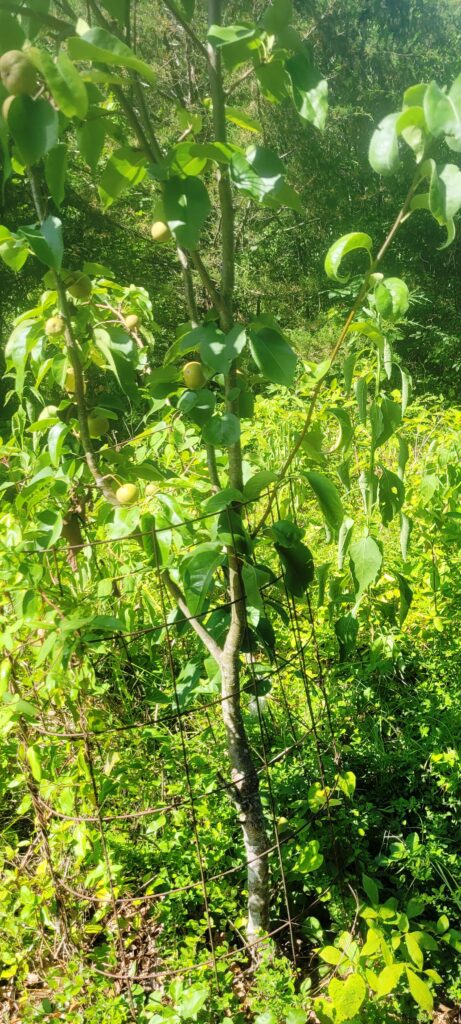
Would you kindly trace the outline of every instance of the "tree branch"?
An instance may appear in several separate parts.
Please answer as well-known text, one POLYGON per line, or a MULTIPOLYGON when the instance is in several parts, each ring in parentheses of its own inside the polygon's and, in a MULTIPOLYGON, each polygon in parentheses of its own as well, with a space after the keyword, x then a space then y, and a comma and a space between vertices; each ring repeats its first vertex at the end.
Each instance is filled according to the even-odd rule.
POLYGON ((192 41, 199 52, 201 53, 205 60, 208 60, 208 54, 206 48, 201 41, 185 18, 184 19, 173 0, 163 0, 164 4, 175 19, 192 41))
POLYGON ((220 667, 222 661, 223 651, 198 619, 191 615, 183 594, 179 587, 172 578, 167 570, 162 570, 162 577, 169 592, 202 642, 216 662, 220 667))

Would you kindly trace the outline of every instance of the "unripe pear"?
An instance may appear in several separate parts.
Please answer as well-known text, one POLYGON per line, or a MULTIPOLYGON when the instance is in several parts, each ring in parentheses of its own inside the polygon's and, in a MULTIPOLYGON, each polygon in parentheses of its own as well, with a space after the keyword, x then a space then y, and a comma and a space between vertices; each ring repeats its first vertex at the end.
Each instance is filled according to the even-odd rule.
POLYGON ((160 220, 153 223, 151 227, 151 235, 154 241, 158 243, 166 243, 170 239, 171 235, 170 229, 164 221, 160 221, 160 220))
POLYGON ((135 314, 130 314, 125 317, 125 324, 126 328, 130 331, 134 330, 138 327, 139 323, 139 317, 135 314))
POLYGON ((90 415, 88 418, 88 429, 91 438, 99 438, 108 432, 109 428, 109 422, 108 417, 96 415, 90 415))
POLYGON ((2 83, 8 92, 13 95, 32 95, 37 91, 38 85, 38 78, 36 69, 25 53, 19 50, 9 50, 0 57, 0 75, 2 83))
POLYGON ((4 658, 0 664, 0 698, 7 692, 10 678, 12 673, 12 667, 11 662, 8 658, 4 658))
POLYGON ((202 389, 206 382, 201 363, 197 361, 190 361, 183 366, 183 379, 186 387, 192 390, 202 389))
POLYGON ((57 407, 54 405, 48 405, 43 408, 38 417, 38 421, 46 420, 52 418, 54 418, 57 414, 57 407))
POLYGON ((66 289, 73 298, 82 299, 88 299, 92 290, 92 283, 89 277, 81 272, 75 271, 68 275, 65 282, 66 289))
POLYGON ((50 336, 60 335, 63 333, 65 326, 65 321, 61 316, 57 315, 48 318, 45 324, 45 335, 50 336))
MULTIPOLYGON (((65 390, 73 394, 76 392, 76 382, 74 368, 70 365, 67 369, 65 374, 64 385, 65 390)), ((86 392, 86 383, 84 380, 83 384, 84 392, 86 392)))
POLYGON ((137 501, 139 494, 137 486, 135 484, 127 483, 119 487, 116 492, 116 497, 120 505, 129 505, 133 504, 137 501))
POLYGON ((154 483, 148 483, 145 489, 145 492, 146 496, 151 497, 157 494, 158 485, 154 483))

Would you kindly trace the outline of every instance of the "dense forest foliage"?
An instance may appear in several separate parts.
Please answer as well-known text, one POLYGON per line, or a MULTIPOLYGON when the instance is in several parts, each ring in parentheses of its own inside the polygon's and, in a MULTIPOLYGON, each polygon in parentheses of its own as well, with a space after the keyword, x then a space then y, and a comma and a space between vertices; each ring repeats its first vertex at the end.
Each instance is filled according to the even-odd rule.
POLYGON ((458 212, 461 208, 461 8, 455 0, 232 0, 27 0, 0 0, 1 331, 0 438, 1 652, 0 665, 0 1008, 6 1024, 61 1020, 73 1024, 176 1024, 190 1020, 205 1024, 390 1024, 398 1021, 452 1024, 461 1019, 460 523, 461 447, 458 212))

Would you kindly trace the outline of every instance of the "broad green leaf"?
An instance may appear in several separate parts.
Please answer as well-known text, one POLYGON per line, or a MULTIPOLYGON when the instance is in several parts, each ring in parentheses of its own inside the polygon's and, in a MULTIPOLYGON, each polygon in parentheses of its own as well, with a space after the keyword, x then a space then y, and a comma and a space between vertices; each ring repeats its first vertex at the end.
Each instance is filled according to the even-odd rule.
POLYGON ((308 547, 301 542, 297 541, 288 547, 276 543, 275 547, 277 551, 284 570, 284 579, 287 590, 295 596, 301 598, 314 578, 314 563, 312 555, 308 547))
POLYGON ((112 154, 103 172, 98 188, 99 194, 105 210, 127 189, 138 185, 144 179, 146 172, 146 159, 143 153, 129 147, 122 147, 112 154))
POLYGON ((264 11, 260 21, 267 32, 276 35, 291 22, 293 11, 292 0, 273 0, 269 7, 264 11))
POLYGON ((216 404, 216 399, 214 393, 207 388, 194 390, 184 391, 180 396, 177 403, 177 409, 200 427, 209 421, 213 414, 216 404))
POLYGON ((368 386, 366 379, 362 377, 357 380, 354 386, 354 390, 357 403, 359 419, 362 424, 366 424, 367 416, 368 386))
POLYGON ((430 181, 429 198, 429 205, 430 211, 439 222, 444 224, 455 216, 461 206, 461 172, 455 164, 446 164, 441 170, 434 165, 430 181))
POLYGON ((155 84, 156 76, 152 68, 143 61, 136 57, 130 48, 119 39, 103 28, 90 28, 81 35, 69 38, 67 42, 69 56, 75 60, 81 60, 125 67, 136 72, 148 82, 155 84))
POLYGON ((240 424, 238 418, 230 412, 226 412, 221 415, 214 415, 205 425, 203 429, 202 435, 205 442, 216 446, 225 448, 230 447, 238 441, 240 437, 240 424))
MULTIPOLYGON (((453 104, 459 120, 461 122, 461 73, 454 81, 449 91, 448 96, 449 101, 453 104)), ((458 153, 461 152, 461 126, 455 119, 451 131, 445 135, 445 140, 449 148, 453 151, 458 153)))
POLYGON ((350 613, 340 617, 335 623, 335 632, 339 645, 340 661, 343 662, 348 658, 355 648, 359 627, 357 619, 350 613))
POLYGON ((2 54, 10 50, 21 50, 25 39, 25 34, 17 19, 3 9, 0 13, 0 53, 2 54))
POLYGON ((296 194, 287 184, 285 180, 285 169, 283 163, 274 152, 266 147, 258 146, 252 146, 247 149, 245 153, 235 152, 232 156, 230 164, 230 172, 233 183, 237 189, 247 194, 260 203, 273 206, 287 205, 301 213, 302 208, 300 200, 296 194))
POLYGON ((399 963, 395 963, 384 967, 378 976, 378 981, 376 989, 376 995, 380 998, 388 995, 395 989, 399 982, 405 967, 399 963))
POLYGON ((203 362, 208 366, 220 373, 227 374, 232 363, 242 352, 246 343, 246 334, 245 329, 242 325, 236 324, 227 335, 222 332, 213 324, 204 324, 203 329, 203 337, 200 343, 200 355, 203 362))
POLYGON ((338 489, 328 478, 316 471, 309 471, 304 474, 309 482, 319 502, 323 514, 327 523, 336 534, 339 529, 344 519, 344 511, 338 489))
POLYGON ((398 278, 386 278, 384 281, 377 284, 374 294, 377 311, 383 318, 392 321, 399 320, 407 311, 409 304, 409 291, 407 286, 404 281, 398 278))
POLYGON ((56 467, 59 465, 61 454, 65 440, 69 432, 69 428, 65 423, 59 422, 51 427, 48 434, 48 448, 52 465, 56 467))
POLYGON ((379 890, 377 885, 375 881, 365 874, 362 874, 362 885, 365 892, 372 905, 375 906, 379 904, 379 890))
POLYGON ((297 358, 291 347, 282 335, 277 331, 269 327, 249 328, 249 342, 251 354, 257 366, 265 378, 274 383, 290 387, 293 382, 296 370, 297 358))
POLYGON ((352 232, 341 237, 330 247, 325 258, 324 266, 327 275, 334 280, 345 283, 349 280, 350 274, 340 274, 339 269, 343 258, 349 253, 359 249, 365 249, 368 253, 371 261, 372 239, 368 234, 361 232, 352 232))
POLYGON ((424 957, 418 941, 414 933, 408 932, 405 936, 405 942, 410 958, 419 970, 422 970, 424 966, 424 957))
POLYGON ((251 502, 257 499, 262 492, 269 488, 270 490, 270 484, 277 480, 277 474, 272 470, 263 470, 256 473, 245 482, 244 489, 244 494, 245 500, 251 502))
POLYGON ((388 115, 382 120, 373 134, 370 143, 368 156, 370 164, 375 171, 383 176, 393 174, 399 169, 400 165, 397 130, 396 126, 401 113, 393 113, 388 115))
POLYGON ((240 491, 233 487, 227 487, 213 495, 208 499, 203 507, 204 513, 214 514, 221 511, 230 505, 235 502, 243 502, 244 496, 240 491))
POLYGON ((262 127, 259 121, 251 117, 241 110, 227 105, 225 109, 226 120, 236 125, 241 128, 249 131, 258 133, 262 131, 262 127))
POLYGON ((370 408, 370 418, 372 429, 372 436, 373 444, 375 449, 383 444, 393 435, 400 425, 402 418, 401 405, 384 396, 379 403, 373 401, 370 408))
POLYGON ((77 131, 77 143, 81 154, 83 158, 93 171, 95 171, 100 157, 103 150, 106 133, 105 118, 98 116, 88 118, 85 122, 77 131))
POLYGON ((67 144, 61 143, 52 148, 46 155, 45 166, 45 179, 50 193, 56 205, 59 208, 64 198, 67 163, 67 144))
POLYGON ((355 793, 356 785, 356 775, 351 771, 341 772, 337 777, 337 783, 339 788, 347 798, 351 799, 355 793))
POLYGON ((18 232, 19 235, 25 238, 30 248, 42 263, 55 270, 59 270, 61 267, 64 249, 62 231, 62 222, 57 218, 53 216, 48 216, 38 229, 33 225, 21 227, 18 232))
POLYGON ((216 25, 212 25, 208 31, 208 39, 215 48, 223 47, 254 38, 256 33, 256 26, 252 23, 247 23, 230 25, 226 26, 216 25))
POLYGON ((429 1013, 433 1012, 433 998, 429 987, 425 981, 417 975, 407 966, 406 971, 410 993, 415 1001, 421 1008, 429 1013))
POLYGON ((325 962, 333 966, 338 966, 344 959, 344 954, 340 950, 333 946, 327 946, 319 950, 319 957, 325 962))
POLYGON ((201 1010, 209 996, 209 991, 208 987, 201 986, 197 984, 185 990, 181 997, 179 1004, 179 1014, 182 1020, 196 1020, 199 1012, 201 1010))
POLYGON ((453 96, 448 95, 440 89, 436 82, 432 81, 427 88, 424 95, 423 106, 425 116, 429 131, 436 138, 444 134, 450 136, 456 144, 461 141, 461 116, 457 105, 454 101, 453 96))
POLYGON ((309 840, 303 847, 296 861, 295 870, 299 871, 304 874, 318 869, 324 863, 324 857, 319 851, 320 845, 318 840, 309 840))
POLYGON ((286 62, 286 68, 291 79, 292 85, 294 104, 301 118, 321 130, 325 127, 328 110, 328 82, 321 77, 304 52, 300 52, 286 62))
POLYGON ((286 69, 284 61, 275 60, 260 65, 254 70, 259 83, 263 97, 268 101, 274 103, 280 103, 288 96, 291 85, 291 81, 286 69))
POLYGON ((83 120, 88 112, 88 95, 86 87, 79 73, 65 52, 61 52, 55 62, 46 51, 33 50, 34 62, 41 72, 58 107, 68 118, 77 117, 83 120))
POLYGON ((212 584, 213 576, 218 566, 223 563, 224 555, 220 544, 206 543, 200 545, 195 551, 183 558, 180 564, 180 571, 185 591, 188 606, 192 614, 200 614, 203 610, 208 592, 212 584))
POLYGON ((25 263, 28 257, 30 250, 24 238, 13 234, 5 226, 0 226, 0 257, 5 264, 10 269, 18 272, 25 263))
POLYGON ((169 227, 178 243, 188 249, 193 250, 197 248, 202 230, 211 210, 211 204, 207 190, 200 179, 190 177, 186 178, 172 177, 165 184, 163 197, 165 217, 169 227))
POLYGON ((336 1024, 342 1024, 342 1022, 350 1020, 355 1017, 363 1002, 366 996, 366 985, 364 979, 357 973, 350 973, 345 981, 339 981, 335 978, 329 985, 328 992, 333 1001, 335 1009, 335 1020, 336 1024))
POLYGON ((25 320, 15 327, 6 344, 5 351, 5 356, 7 369, 14 367, 16 374, 15 388, 18 395, 22 394, 24 379, 25 368, 29 354, 41 334, 40 327, 35 321, 25 320))
POLYGON ((9 110, 8 117, 8 124, 22 160, 26 166, 33 165, 55 146, 58 140, 58 114, 47 100, 43 99, 32 100, 27 94, 16 97, 9 110))
POLYGON ((40 756, 40 750, 37 744, 27 746, 26 752, 26 756, 29 763, 30 769, 33 777, 36 782, 40 782, 42 777, 42 772, 40 756))
POLYGON ((350 560, 352 573, 354 582, 356 605, 359 603, 363 595, 368 588, 375 580, 381 567, 382 561, 382 553, 377 541, 372 536, 367 536, 357 541, 351 545, 350 552, 350 560))
POLYGON ((388 526, 392 519, 402 508, 405 498, 405 488, 403 482, 397 475, 381 466, 381 475, 379 479, 378 490, 378 498, 383 525, 388 526))

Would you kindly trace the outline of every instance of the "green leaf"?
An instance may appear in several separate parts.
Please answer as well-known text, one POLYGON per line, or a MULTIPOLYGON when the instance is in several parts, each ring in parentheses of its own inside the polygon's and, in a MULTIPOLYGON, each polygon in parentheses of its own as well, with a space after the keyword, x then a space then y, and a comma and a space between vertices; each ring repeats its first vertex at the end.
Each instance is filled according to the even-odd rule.
POLYGON ((42 777, 42 771, 40 757, 40 751, 37 744, 26 747, 26 756, 29 763, 30 769, 33 777, 36 782, 40 782, 42 777))
POLYGON ((317 870, 324 863, 324 857, 319 852, 320 845, 318 840, 309 840, 303 847, 296 861, 295 870, 299 871, 304 874, 317 870))
POLYGON ((372 429, 372 436, 373 444, 375 449, 385 443, 400 426, 402 418, 401 405, 384 396, 381 400, 380 404, 373 402, 370 408, 370 418, 372 429))
POLYGON ((298 540, 288 547, 284 547, 276 542, 275 546, 284 570, 284 579, 287 590, 295 596, 301 598, 304 594, 309 585, 313 582, 314 576, 314 563, 312 555, 308 547, 298 540))
POLYGON ((33 165, 57 144, 58 137, 58 114, 46 99, 33 100, 27 95, 19 95, 11 105, 8 116, 8 124, 22 159, 26 166, 33 165))
POLYGON ((309 471, 304 474, 309 482, 319 502, 322 511, 327 523, 336 534, 339 529, 344 519, 344 512, 339 492, 335 485, 325 476, 315 471, 309 471))
POLYGON ((180 571, 185 591, 187 603, 192 615, 200 614, 203 610, 208 593, 210 589, 215 571, 224 562, 224 556, 221 544, 209 543, 203 543, 189 555, 182 559, 180 566, 180 571))
POLYGON ((293 9, 292 0, 273 0, 273 2, 263 13, 261 20, 262 25, 267 32, 273 34, 277 34, 290 23, 293 13, 293 9))
POLYGON ((233 487, 228 487, 211 496, 206 502, 203 508, 204 513, 216 514, 228 507, 235 502, 242 502, 244 499, 243 493, 233 487))
POLYGON ((350 552, 350 560, 352 573, 354 582, 356 605, 359 603, 363 595, 368 588, 375 580, 381 567, 382 561, 382 553, 378 542, 370 536, 368 536, 357 541, 351 545, 350 552))
POLYGON ((225 111, 226 120, 236 125, 241 128, 249 131, 258 133, 262 131, 262 127, 259 121, 249 116, 243 111, 231 106, 226 106, 225 111))
POLYGON ((226 448, 231 446, 239 440, 240 436, 240 424, 238 418, 229 411, 221 415, 214 415, 204 427, 202 435, 205 442, 216 446, 226 448))
POLYGON ((406 561, 412 525, 412 522, 405 513, 401 513, 400 520, 400 547, 403 561, 406 561))
POLYGON ((40 335, 40 328, 35 321, 29 320, 25 320, 15 327, 6 344, 5 351, 5 356, 7 369, 14 367, 16 374, 15 388, 18 395, 22 394, 24 382, 25 367, 27 362, 28 356, 34 346, 40 335))
POLYGON ((456 94, 455 84, 452 88, 453 92, 448 95, 440 89, 436 82, 432 81, 424 92, 423 107, 427 125, 430 132, 436 138, 443 134, 452 136, 455 143, 461 142, 461 119, 458 105, 453 101, 456 94))
POLYGON ((40 70, 59 109, 69 118, 76 116, 82 120, 86 117, 88 110, 88 95, 86 87, 79 73, 66 53, 60 53, 55 62, 46 51, 40 51, 33 49, 34 62, 40 70))
POLYGON ((291 347, 282 335, 277 331, 269 327, 249 328, 249 341, 251 354, 257 366, 265 378, 274 383, 289 387, 293 384, 296 369, 297 358, 291 347))
POLYGON ((69 56, 76 60, 86 60, 111 66, 115 65, 128 68, 136 72, 144 79, 152 84, 156 83, 156 76, 152 68, 144 62, 136 57, 130 48, 119 39, 103 28, 90 28, 80 36, 70 37, 67 42, 69 56))
POLYGON ((401 479, 391 471, 381 467, 381 474, 378 486, 378 498, 383 525, 388 526, 392 519, 402 508, 405 498, 405 487, 401 479))
POLYGON ((406 971, 410 993, 415 1001, 421 1008, 431 1014, 433 1010, 433 999, 432 994, 428 985, 408 967, 406 967, 406 971))
POLYGON ((323 79, 312 65, 304 52, 300 52, 286 62, 286 68, 291 79, 292 85, 294 104, 301 118, 321 130, 325 127, 328 110, 328 82, 323 79))
POLYGON ((196 1020, 199 1012, 205 1004, 209 994, 209 988, 198 985, 194 985, 187 989, 181 997, 179 1005, 179 1013, 182 1020, 196 1020))
POLYGON ((220 373, 227 374, 232 363, 242 352, 246 343, 246 333, 244 327, 238 324, 234 325, 230 332, 226 335, 213 324, 204 324, 203 329, 203 337, 200 343, 200 355, 203 362, 208 366, 220 373))
POLYGON ((444 224, 454 217, 461 207, 461 172, 455 164, 447 164, 440 170, 434 165, 430 181, 429 198, 429 205, 430 211, 438 222, 444 224))
POLYGON ((59 270, 61 266, 64 250, 62 232, 62 222, 57 218, 53 216, 48 216, 38 229, 33 225, 23 227, 19 229, 18 234, 26 239, 29 246, 42 263, 55 270, 59 270))
POLYGON ((299 212, 302 210, 300 199, 286 183, 284 165, 275 153, 266 147, 258 146, 252 146, 247 149, 245 153, 237 152, 232 155, 230 166, 230 172, 233 183, 237 189, 243 192, 262 204, 274 206, 287 205, 299 212))
POLYGON ((333 946, 327 946, 319 950, 319 957, 325 962, 333 966, 338 966, 344 959, 344 954, 340 950, 333 946))
POLYGON ((111 156, 103 172, 98 191, 105 211, 126 190, 139 184, 144 179, 146 172, 146 158, 142 152, 126 146, 115 151, 111 156))
POLYGON ((6 227, 0 225, 0 257, 5 264, 10 270, 19 271, 27 260, 30 250, 24 239, 17 235, 12 234, 6 227))
POLYGON ((339 270, 340 266, 343 259, 347 254, 358 249, 364 249, 368 252, 371 261, 372 238, 367 234, 362 232, 353 232, 340 237, 329 249, 326 256, 324 265, 326 273, 332 279, 343 283, 349 280, 350 274, 340 275, 339 270))
POLYGON ((163 200, 165 217, 169 227, 178 243, 188 249, 193 250, 197 248, 202 230, 211 210, 211 205, 207 190, 201 180, 197 178, 186 178, 172 177, 165 183, 163 200))
POLYGON ((353 651, 355 647, 359 628, 357 619, 350 613, 340 617, 335 623, 335 632, 339 646, 340 662, 345 661, 353 651))
POLYGON ((67 165, 67 145, 61 142, 48 152, 45 162, 45 177, 47 186, 56 206, 60 207, 64 198, 65 190, 65 184, 67 165))
POLYGON ((345 516, 340 527, 338 537, 338 568, 340 571, 343 567, 345 557, 349 548, 352 537, 354 522, 352 518, 345 516))
POLYGON ((225 26, 217 25, 210 26, 207 37, 210 42, 215 48, 228 46, 244 40, 254 39, 256 32, 256 26, 252 23, 244 23, 225 26))
POLYGON ((376 306, 378 313, 385 319, 393 321, 399 320, 406 312, 409 306, 409 291, 407 286, 404 281, 398 278, 388 278, 377 284, 374 294, 376 306))
POLYGON ((396 126, 400 116, 400 112, 387 115, 380 123, 371 138, 368 155, 371 166, 377 173, 384 176, 393 174, 399 169, 400 165, 397 130, 396 126))
POLYGON ((25 35, 20 25, 15 17, 5 11, 0 11, 0 51, 2 54, 10 50, 21 50, 25 39, 25 35))
POLYGON ((385 966, 378 976, 378 980, 376 988, 376 994, 378 998, 386 996, 392 992, 396 987, 401 977, 404 968, 402 964, 395 963, 390 965, 385 966))
POLYGON ((356 775, 351 771, 341 772, 337 777, 337 783, 339 788, 347 798, 351 799, 355 793, 356 785, 356 775))
POLYGON ((278 60, 274 60, 269 63, 265 63, 260 65, 256 68, 255 73, 260 85, 263 97, 269 102, 276 103, 280 103, 287 97, 291 85, 291 81, 285 67, 285 63, 278 60))
POLYGON ((216 403, 215 394, 207 388, 188 391, 184 391, 179 398, 177 404, 177 409, 200 427, 209 421, 213 414, 216 403))
POLYGON ((328 992, 333 1001, 335 1012, 335 1020, 336 1024, 341 1024, 341 1022, 350 1020, 355 1017, 363 1002, 366 996, 366 987, 364 979, 357 973, 351 973, 344 982, 334 979, 330 983, 328 992))
POLYGON ((82 127, 77 130, 77 143, 82 157, 94 172, 95 171, 104 146, 106 132, 105 121, 103 117, 95 116, 85 121, 82 127))
POLYGON ((377 885, 375 881, 365 874, 362 874, 362 885, 365 892, 368 898, 373 906, 377 906, 379 903, 379 890, 377 885))
POLYGON ((405 942, 410 958, 419 970, 422 970, 424 966, 424 957, 417 939, 414 933, 409 932, 405 934, 405 942))
POLYGON ((272 470, 263 470, 256 473, 246 481, 244 488, 244 496, 246 501, 255 501, 263 491, 264 491, 271 486, 269 485, 277 480, 277 473, 272 470))

